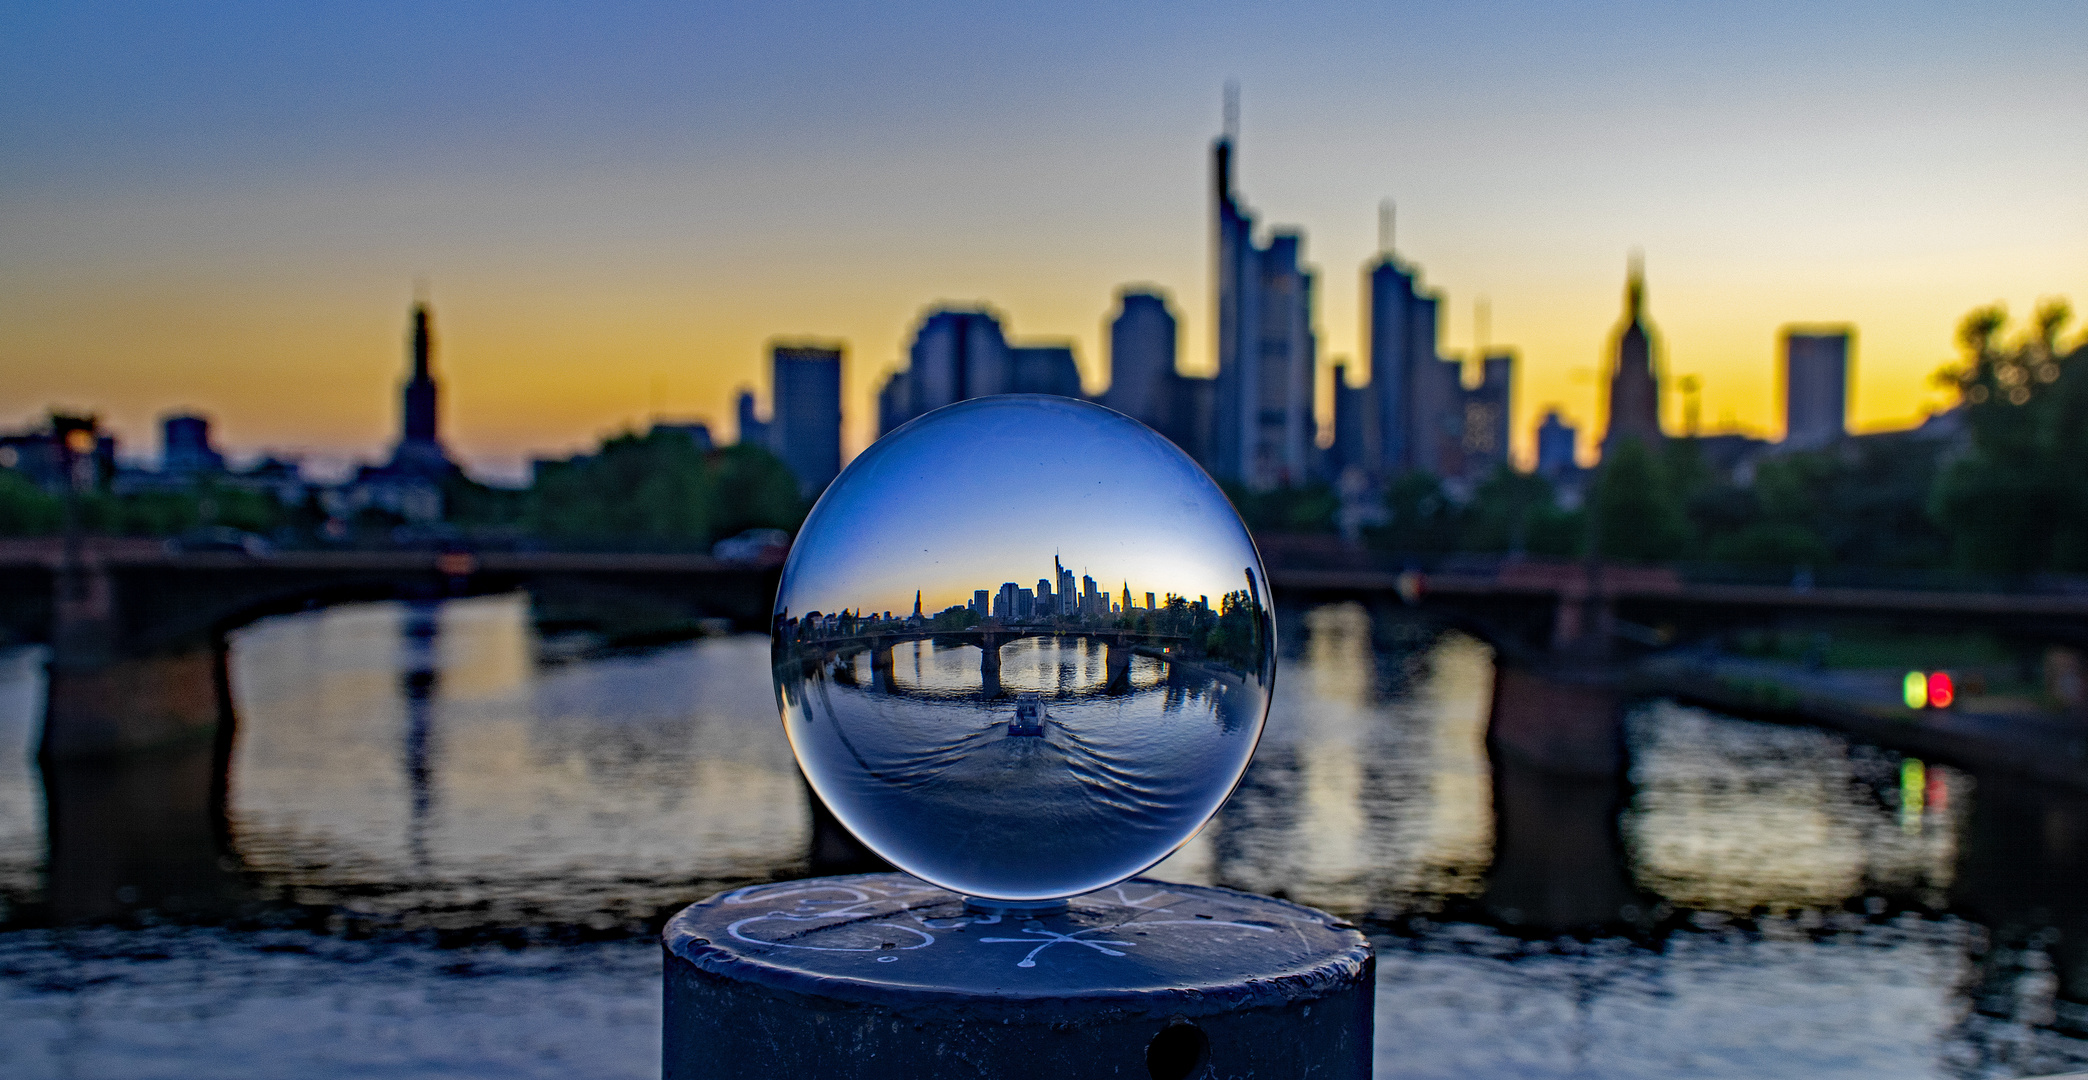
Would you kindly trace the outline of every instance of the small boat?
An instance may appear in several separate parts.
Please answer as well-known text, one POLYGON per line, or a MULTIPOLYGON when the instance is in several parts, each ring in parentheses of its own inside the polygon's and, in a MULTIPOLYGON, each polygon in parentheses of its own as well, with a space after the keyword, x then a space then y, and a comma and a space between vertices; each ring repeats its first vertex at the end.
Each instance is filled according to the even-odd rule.
POLYGON ((1046 714, 1039 695, 1032 693, 1025 693, 1018 698, 1014 717, 1010 720, 1008 735, 1013 736, 1041 736, 1043 732, 1043 724, 1046 714))

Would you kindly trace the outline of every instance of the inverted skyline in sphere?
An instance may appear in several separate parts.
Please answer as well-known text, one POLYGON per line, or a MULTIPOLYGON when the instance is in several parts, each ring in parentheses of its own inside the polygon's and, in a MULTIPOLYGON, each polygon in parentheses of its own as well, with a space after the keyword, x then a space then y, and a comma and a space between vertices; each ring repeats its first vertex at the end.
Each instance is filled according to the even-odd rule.
POLYGON ((1189 839, 1232 793, 1252 756, 1266 717, 1274 673, 1274 634, 1263 567, 1244 526, 1217 485, 1172 443, 1134 420, 1096 405, 1060 397, 1009 395, 969 400, 931 412, 878 441, 843 472, 808 516, 784 570, 775 611, 773 661, 779 708, 796 757, 821 800, 874 852, 920 878, 988 902, 1043 903, 1109 886, 1153 865, 1189 839))

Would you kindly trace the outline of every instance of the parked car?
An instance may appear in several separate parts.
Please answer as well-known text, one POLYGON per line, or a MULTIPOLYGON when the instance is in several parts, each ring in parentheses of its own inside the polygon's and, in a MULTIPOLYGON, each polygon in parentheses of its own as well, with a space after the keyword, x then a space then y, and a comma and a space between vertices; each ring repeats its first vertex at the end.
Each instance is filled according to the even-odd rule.
POLYGON ((752 529, 727 539, 719 541, 713 546, 713 555, 721 560, 757 566, 779 566, 787 556, 791 542, 789 534, 779 529, 752 529))
POLYGON ((273 553, 273 545, 264 537, 229 526, 209 526, 188 531, 168 541, 167 548, 171 554, 192 553, 235 553, 255 557, 263 557, 273 553))

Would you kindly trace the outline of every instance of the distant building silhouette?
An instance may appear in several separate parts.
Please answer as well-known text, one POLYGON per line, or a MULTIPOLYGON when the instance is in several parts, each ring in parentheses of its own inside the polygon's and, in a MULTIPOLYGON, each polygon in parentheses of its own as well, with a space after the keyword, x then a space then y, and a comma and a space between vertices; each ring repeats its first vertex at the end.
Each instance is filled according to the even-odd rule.
POLYGON ((425 301, 417 301, 412 310, 409 332, 409 377, 402 389, 400 435, 389 462, 381 466, 363 466, 352 481, 328 493, 327 510, 332 516, 344 518, 366 511, 381 511, 417 525, 441 521, 445 510, 442 483, 459 472, 441 443, 439 425, 439 389, 432 373, 433 334, 431 309, 425 301))
POLYGON ((666 422, 656 421, 650 427, 651 433, 669 433, 678 434, 688 438, 699 451, 707 453, 714 448, 714 440, 708 424, 698 421, 666 422))
POLYGON ((1576 453, 1577 429, 1564 421, 1559 411, 1555 408, 1547 411, 1536 432, 1537 473, 1550 479, 1557 480, 1573 472, 1577 467, 1576 453))
POLYGON ((209 419, 198 415, 182 413, 162 417, 162 443, 161 466, 163 472, 185 476, 198 476, 221 473, 225 467, 223 456, 211 446, 209 419))
POLYGON ((1254 240, 1255 219, 1237 199, 1234 182, 1234 144, 1230 130, 1214 142, 1212 163, 1216 215, 1214 265, 1218 297, 1216 409, 1206 464, 1216 476, 1260 489, 1305 482, 1312 477, 1316 435, 1313 409, 1317 360, 1312 316, 1313 276, 1299 261, 1303 240, 1296 230, 1276 231, 1264 247, 1254 240))
MULTIPOLYGON (((1463 385, 1463 362, 1440 355, 1440 296, 1421 287, 1419 268, 1398 259, 1389 242, 1389 206, 1386 234, 1380 239, 1384 250, 1365 266, 1371 379, 1363 407, 1366 417, 1355 425, 1366 432, 1355 437, 1374 455, 1376 473, 1385 480, 1413 470, 1449 479, 1475 480, 1508 460, 1515 358, 1510 351, 1495 351, 1479 358, 1481 382, 1471 389, 1463 385)), ((1337 443, 1341 439, 1337 390, 1337 443)))
POLYGON ((392 472, 431 478, 446 476, 455 469, 441 443, 439 429, 439 389, 431 370, 433 343, 431 312, 427 303, 418 301, 412 310, 409 348, 411 368, 408 380, 402 389, 401 434, 389 467, 392 472))
POLYGON ((1176 367, 1178 352, 1177 323, 1164 298, 1155 291, 1142 288, 1126 288, 1118 295, 1119 310, 1110 325, 1108 364, 1111 379, 1102 403, 1165 433, 1171 431, 1180 397, 1176 367))
POLYGON ((1350 386, 1349 372, 1352 365, 1345 361, 1337 361, 1333 368, 1335 438, 1327 454, 1327 475, 1338 478, 1352 469, 1372 475, 1378 471, 1377 437, 1377 420, 1372 386, 1350 386))
POLYGON ((98 417, 52 413, 47 427, 0 437, 0 467, 11 470, 52 494, 74 485, 94 490, 106 486, 117 473, 117 439, 99 427, 98 417))
POLYGON ((1846 436, 1847 395, 1850 345, 1853 332, 1846 328, 1820 328, 1807 331, 1787 327, 1784 336, 1784 375, 1786 422, 1785 447, 1792 449, 1817 449, 1833 444, 1846 436))
POLYGON ((1031 345, 1008 347, 1008 371, 1001 393, 1045 394, 1071 397, 1083 397, 1083 389, 1076 361, 1070 345, 1031 345))
POLYGON ((1654 359, 1654 340, 1645 320, 1643 271, 1634 259, 1627 284, 1625 317, 1617 337, 1615 362, 1610 383, 1608 425, 1601 447, 1605 459, 1621 439, 1635 439, 1651 447, 1662 438, 1659 420, 1659 378, 1654 359))
POLYGON ((779 343, 772 347, 773 375, 770 439, 776 453, 790 467, 807 499, 820 494, 839 472, 841 462, 841 422, 842 349, 835 346, 779 343))
POLYGON ((1462 412, 1455 463, 1446 462, 1445 474, 1476 480, 1509 463, 1511 388, 1515 356, 1506 352, 1495 352, 1484 356, 1480 361, 1481 381, 1476 387, 1457 386, 1462 412))
POLYGON ((1070 344, 1010 345, 997 314, 985 308, 937 308, 928 312, 917 329, 909 351, 909 367, 893 373, 878 392, 878 431, 882 435, 931 410, 971 398, 1010 393, 1032 393, 1084 397, 1078 366, 1070 344))
POLYGON ((744 388, 739 391, 737 398, 737 433, 736 440, 739 445, 754 446, 766 449, 773 449, 770 436, 770 425, 758 417, 755 392, 751 389, 744 388))

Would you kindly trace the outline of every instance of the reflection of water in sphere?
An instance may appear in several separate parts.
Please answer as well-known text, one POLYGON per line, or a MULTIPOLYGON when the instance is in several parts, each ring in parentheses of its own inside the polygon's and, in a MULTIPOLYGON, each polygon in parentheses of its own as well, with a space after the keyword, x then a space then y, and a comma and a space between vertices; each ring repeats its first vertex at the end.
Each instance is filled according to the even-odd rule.
POLYGON ((1239 519, 1211 479, 1169 442, 1136 422, 1097 406, 1057 397, 1005 396, 962 402, 927 415, 872 445, 832 484, 800 531, 778 591, 774 671, 787 734, 809 780, 838 818, 879 855, 930 882, 984 899, 1044 901, 1104 887, 1154 864, 1195 833, 1238 783, 1262 729, 1274 673, 1273 628, 1261 564, 1239 519))

